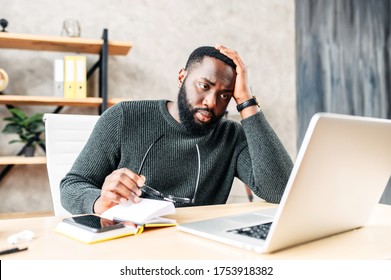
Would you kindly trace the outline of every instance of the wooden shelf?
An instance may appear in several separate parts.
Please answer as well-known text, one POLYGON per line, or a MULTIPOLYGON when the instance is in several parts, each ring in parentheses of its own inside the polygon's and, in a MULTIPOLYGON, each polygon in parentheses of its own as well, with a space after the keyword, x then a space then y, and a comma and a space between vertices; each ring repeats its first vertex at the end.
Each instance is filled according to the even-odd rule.
POLYGON ((46 164, 46 157, 42 156, 27 157, 23 156, 1 156, 0 159, 0 165, 7 165, 11 164, 18 165, 23 165, 42 164, 46 164))
MULTIPOLYGON (((84 53, 99 54, 103 43, 103 39, 92 39, 77 37, 49 36, 25 34, 21 34, 4 32, 0 32, 0 48, 2 48, 32 50, 57 51, 58 52, 69 52, 84 53)), ((108 40, 108 49, 109 55, 127 55, 133 45, 129 42, 115 41, 108 40)))
MULTIPOLYGON (((33 96, 11 95, 0 95, 0 104, 15 105, 15 106, 26 105, 40 105, 51 106, 49 105, 56 106, 70 106, 95 107, 99 107, 102 103, 102 98, 97 97, 79 98, 67 98, 48 96, 33 96)), ((122 101, 124 101, 127 99, 117 98, 108 98, 108 106, 114 105, 122 101)))

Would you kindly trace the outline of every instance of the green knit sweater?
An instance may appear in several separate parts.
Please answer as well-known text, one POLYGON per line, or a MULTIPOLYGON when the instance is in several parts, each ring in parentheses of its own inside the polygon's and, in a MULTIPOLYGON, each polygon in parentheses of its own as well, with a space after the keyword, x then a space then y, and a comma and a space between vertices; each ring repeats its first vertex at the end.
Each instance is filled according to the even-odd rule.
POLYGON ((93 204, 100 195, 101 188, 106 177, 114 170, 125 167, 137 173, 143 157, 148 148, 159 136, 164 135, 150 150, 141 173, 146 177, 146 184, 167 195, 192 198, 196 187, 198 164, 196 144, 198 144, 201 158, 201 169, 199 185, 194 205, 222 204, 226 202, 235 176, 252 188, 256 195, 270 202, 279 203, 292 168, 292 161, 275 133, 261 112, 243 120, 239 123, 224 119, 207 135, 195 136, 188 133, 185 128, 170 115, 166 107, 167 99, 158 101, 131 101, 118 104, 105 111, 99 119, 88 141, 70 171, 62 181, 60 186, 62 206, 74 214, 93 212, 93 204))

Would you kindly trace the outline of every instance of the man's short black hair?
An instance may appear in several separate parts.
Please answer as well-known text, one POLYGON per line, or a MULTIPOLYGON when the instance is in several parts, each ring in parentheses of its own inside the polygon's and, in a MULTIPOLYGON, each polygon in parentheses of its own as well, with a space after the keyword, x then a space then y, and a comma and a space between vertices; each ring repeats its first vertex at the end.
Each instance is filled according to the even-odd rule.
POLYGON ((226 64, 230 66, 235 70, 236 66, 234 62, 229 58, 214 47, 208 46, 203 46, 194 50, 190 55, 186 64, 185 69, 189 71, 195 64, 200 63, 205 56, 212 57, 218 59, 226 64))

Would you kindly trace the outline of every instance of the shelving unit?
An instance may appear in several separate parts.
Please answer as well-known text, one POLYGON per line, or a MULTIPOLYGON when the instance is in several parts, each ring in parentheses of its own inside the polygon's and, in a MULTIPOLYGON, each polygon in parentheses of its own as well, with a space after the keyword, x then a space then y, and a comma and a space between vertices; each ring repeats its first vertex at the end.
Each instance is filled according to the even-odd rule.
MULTIPOLYGON (((36 105, 51 106, 58 106, 54 112, 58 113, 64 106, 95 107, 99 109, 99 114, 106 110, 106 108, 124 100, 119 98, 108 98, 108 55, 127 55, 133 45, 129 42, 113 41, 108 41, 108 30, 104 29, 103 34, 101 39, 76 38, 72 37, 34 35, 30 34, 19 34, 4 32, 0 32, 0 48, 39 51, 49 51, 71 53, 76 53, 95 54, 99 55, 99 60, 87 71, 87 80, 99 68, 99 97, 75 98, 65 98, 49 96, 6 95, 0 92, 0 104, 6 105, 9 109, 15 106, 25 105, 32 106, 36 105)), ((13 166, 21 164, 46 164, 46 157, 34 157, 30 158, 21 156, 4 156, 0 158, 0 165, 6 165, 0 173, 0 181, 13 166)))
POLYGON ((81 106, 100 107, 102 113, 108 105, 112 105, 121 100, 108 100, 107 91, 107 87, 108 55, 127 55, 133 45, 129 42, 111 41, 108 40, 108 30, 104 28, 102 39, 94 39, 54 36, 46 36, 27 34, 17 34, 4 32, 0 32, 0 48, 27 50, 40 51, 73 52, 99 55, 99 59, 91 68, 87 74, 87 79, 99 68, 99 99, 88 97, 84 100, 78 99, 71 99, 52 97, 28 96, 12 95, 0 96, 0 104, 15 105, 47 105, 70 106, 81 106))

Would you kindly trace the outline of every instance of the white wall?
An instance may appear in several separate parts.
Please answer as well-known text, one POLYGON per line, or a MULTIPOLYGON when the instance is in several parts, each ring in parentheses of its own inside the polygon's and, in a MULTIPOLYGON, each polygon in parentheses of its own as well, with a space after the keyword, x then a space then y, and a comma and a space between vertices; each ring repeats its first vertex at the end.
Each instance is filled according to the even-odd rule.
MULTIPOLYGON (((223 44, 237 50, 242 56, 249 69, 249 77, 253 92, 261 101, 263 110, 293 158, 296 152, 295 53, 294 16, 294 0, 187 0, 117 0, 113 1, 97 0, 40 1, 13 0, 2 6, 0 17, 9 20, 8 32, 48 35, 60 35, 63 20, 67 18, 75 18, 81 23, 82 37, 91 38, 100 38, 104 27, 109 29, 109 39, 131 41, 134 47, 126 57, 109 57, 109 96, 114 97, 123 97, 135 99, 156 99, 165 98, 175 100, 177 93, 177 74, 194 48, 203 45, 223 44)), ((63 57, 63 53, 39 52, 0 49, 0 67, 5 69, 9 74, 11 81, 5 93, 25 95, 52 95, 52 62, 55 57, 63 57)), ((45 166, 16 166, 0 184, 0 212, 41 211, 52 210, 45 166)), ((11 137, 0 134, 0 155, 13 155, 19 150, 21 146, 6 144, 11 137)), ((236 183, 232 201, 238 201, 243 195, 242 186, 236 183)), ((90 109, 66 108, 63 113, 96 113, 90 109)), ((55 108, 38 106, 40 107, 22 107, 30 112, 42 111, 49 112, 55 108)), ((4 106, 0 106, 0 130, 4 127, 3 117, 9 114, 4 106)), ((88 56, 88 65, 95 63, 96 56, 88 56)), ((89 83, 90 89, 95 83, 89 83)))

